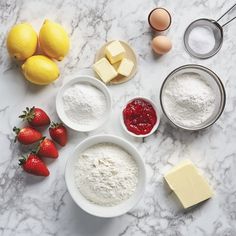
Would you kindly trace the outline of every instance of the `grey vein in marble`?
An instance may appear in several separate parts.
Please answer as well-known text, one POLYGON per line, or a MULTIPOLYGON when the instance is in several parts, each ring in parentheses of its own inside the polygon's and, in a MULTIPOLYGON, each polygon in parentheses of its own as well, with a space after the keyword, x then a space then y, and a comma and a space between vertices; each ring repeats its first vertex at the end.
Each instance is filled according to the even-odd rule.
MULTIPOLYGON (((0 74, 0 141, 1 147, 0 170, 0 235, 7 236, 57 235, 62 236, 108 236, 112 235, 127 236, 161 235, 166 236, 182 235, 191 236, 236 236, 236 149, 235 145, 236 135, 236 84, 235 73, 236 51, 236 28, 234 23, 224 28, 224 42, 221 50, 215 57, 202 61, 190 57, 185 51, 182 40, 184 30, 191 21, 201 17, 207 17, 216 19, 232 5, 235 1, 211 0, 168 0, 129 0, 123 1, 113 0, 99 0, 95 1, 77 0, 40 1, 12 0, 1 0, 0 5, 0 74), (104 42, 112 39, 121 39, 129 42, 139 56, 139 70, 134 79, 122 85, 109 87, 113 97, 113 112, 110 120, 104 128, 90 134, 79 134, 69 131, 70 141, 66 148, 61 148, 59 160, 47 163, 51 172, 50 177, 45 179, 24 174, 18 165, 17 158, 28 150, 13 142, 14 136, 11 129, 15 125, 22 126, 17 117, 25 107, 34 105, 44 108, 54 120, 58 120, 55 109, 55 96, 62 84, 92 65, 96 51, 104 42), (147 189, 143 198, 135 209, 120 217, 112 219, 101 219, 89 215, 76 206, 67 191, 64 179, 65 162, 75 146, 86 137, 97 133, 109 133, 121 136, 132 142, 139 150, 146 162, 148 177, 147 189), (225 85, 227 94, 227 102, 224 113, 214 126, 204 131, 187 133, 170 126, 160 112, 161 122, 158 132, 142 141, 134 139, 124 133, 119 125, 119 114, 125 102, 136 96, 146 96, 152 98, 159 106, 159 91, 162 82, 169 72, 182 64, 198 63, 208 67, 217 73, 225 85), (70 35, 72 48, 68 56, 59 64, 61 76, 58 81, 44 88, 40 88, 29 83, 24 80, 19 67, 9 59, 5 45, 6 33, 14 23, 28 21, 38 30, 46 17, 64 25, 70 35), (162 175, 170 168, 185 158, 191 159, 202 171, 214 189, 214 197, 200 206, 184 212, 175 197, 165 186, 162 175), (155 34, 149 28, 147 18, 149 11, 157 6, 166 7, 172 14, 173 22, 167 34, 173 43, 173 51, 162 57, 155 56, 150 47, 150 41, 155 34)), ((236 8, 231 15, 236 14, 236 8)))

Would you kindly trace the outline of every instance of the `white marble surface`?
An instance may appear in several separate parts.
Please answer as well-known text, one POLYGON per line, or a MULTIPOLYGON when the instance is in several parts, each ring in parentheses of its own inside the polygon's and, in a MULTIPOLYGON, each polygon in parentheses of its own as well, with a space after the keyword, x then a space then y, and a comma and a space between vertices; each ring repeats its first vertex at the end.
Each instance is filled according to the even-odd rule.
MULTIPOLYGON (((53 1, 0 0, 0 74, 0 145, 1 149, 0 166, 0 235, 33 236, 31 235, 88 236, 132 235, 139 236, 169 235, 203 236, 207 235, 222 236, 236 236, 236 148, 235 144, 236 132, 236 81, 235 77, 236 49, 236 29, 235 22, 225 28, 225 38, 221 51, 213 58, 202 61, 190 57, 184 50, 182 39, 185 28, 191 21, 200 17, 217 18, 233 4, 234 0, 171 0, 129 0, 123 1, 109 0, 85 1, 87 0, 53 1), (44 108, 54 120, 58 120, 55 109, 55 96, 59 88, 68 80, 93 64, 95 51, 106 41, 111 39, 120 39, 128 41, 133 47, 139 58, 139 71, 133 80, 122 85, 109 87, 113 98, 113 112, 110 120, 105 127, 91 134, 70 133, 69 144, 60 150, 60 158, 56 161, 49 163, 51 173, 50 177, 44 179, 28 175, 22 172, 17 163, 18 156, 26 150, 13 142, 14 136, 12 129, 14 125, 20 125, 17 117, 25 106, 35 105, 44 108), (123 216, 112 219, 102 219, 88 215, 75 205, 67 191, 64 179, 64 169, 66 161, 76 144, 86 137, 97 133, 108 133, 118 135, 132 142, 139 150, 146 162, 148 178, 147 190, 142 200, 135 209, 123 216), (159 131, 142 142, 131 138, 122 131, 119 122, 119 114, 124 103, 133 96, 144 95, 150 97, 158 104, 159 90, 162 82, 170 71, 179 66, 188 63, 196 63, 204 65, 215 71, 223 81, 227 94, 227 102, 224 113, 214 126, 202 132, 190 133, 172 128, 163 117, 159 131), (17 22, 28 21, 38 30, 46 17, 63 24, 69 32, 72 46, 69 55, 59 64, 61 75, 58 81, 46 87, 38 87, 28 83, 23 79, 18 66, 10 61, 6 51, 5 39, 8 29, 17 22), (163 183, 163 173, 184 158, 189 158, 202 170, 214 189, 215 194, 213 198, 202 205, 192 210, 184 211, 180 208, 175 198, 166 189, 163 183), (173 43, 173 51, 162 57, 155 57, 150 48, 150 41, 153 35, 147 23, 147 16, 150 10, 157 6, 167 7, 173 15, 173 22, 168 34, 173 43)), ((236 8, 231 15, 236 14, 236 8)))

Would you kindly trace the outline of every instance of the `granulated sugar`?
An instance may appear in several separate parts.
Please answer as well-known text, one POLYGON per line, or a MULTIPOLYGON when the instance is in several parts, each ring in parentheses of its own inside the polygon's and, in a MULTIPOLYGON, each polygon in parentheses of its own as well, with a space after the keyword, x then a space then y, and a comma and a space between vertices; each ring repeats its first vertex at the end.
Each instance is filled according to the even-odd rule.
POLYGON ((188 43, 191 49, 195 52, 200 54, 204 54, 208 53, 214 48, 215 44, 215 39, 214 34, 211 28, 207 27, 202 27, 198 26, 198 27, 193 28, 189 35, 188 43))

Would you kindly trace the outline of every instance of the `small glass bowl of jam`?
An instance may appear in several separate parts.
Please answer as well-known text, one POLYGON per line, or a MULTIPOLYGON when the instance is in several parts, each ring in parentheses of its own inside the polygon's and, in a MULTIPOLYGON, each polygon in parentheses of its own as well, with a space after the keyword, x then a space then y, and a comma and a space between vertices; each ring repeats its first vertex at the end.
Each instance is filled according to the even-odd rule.
POLYGON ((121 118, 121 122, 122 126, 126 132, 135 137, 142 137, 140 138, 146 137, 154 133, 157 128, 158 128, 160 121, 160 119, 156 106, 150 99, 142 97, 138 97, 130 100, 125 106, 122 110, 121 118))

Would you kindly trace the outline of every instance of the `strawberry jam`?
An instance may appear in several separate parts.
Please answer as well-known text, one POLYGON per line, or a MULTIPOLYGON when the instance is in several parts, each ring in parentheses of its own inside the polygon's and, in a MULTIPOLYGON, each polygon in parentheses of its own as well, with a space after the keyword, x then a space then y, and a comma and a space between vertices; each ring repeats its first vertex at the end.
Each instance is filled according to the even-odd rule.
POLYGON ((144 135, 150 133, 157 121, 157 117, 156 112, 151 104, 145 100, 140 98, 138 98, 127 104, 127 105, 123 111, 123 117, 125 125, 129 131, 137 135, 144 135))

